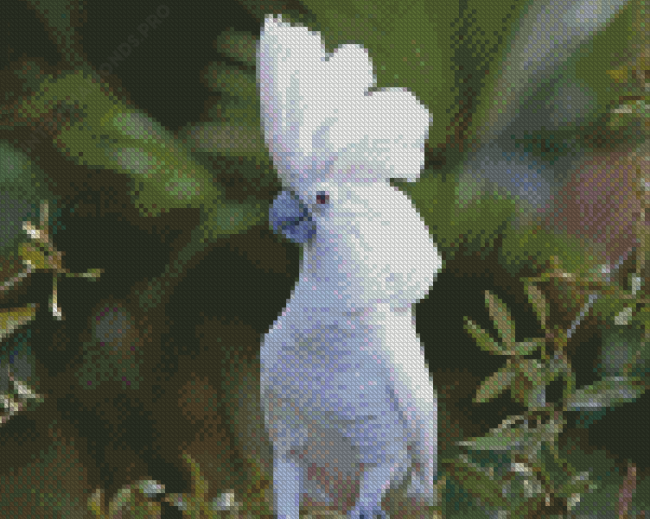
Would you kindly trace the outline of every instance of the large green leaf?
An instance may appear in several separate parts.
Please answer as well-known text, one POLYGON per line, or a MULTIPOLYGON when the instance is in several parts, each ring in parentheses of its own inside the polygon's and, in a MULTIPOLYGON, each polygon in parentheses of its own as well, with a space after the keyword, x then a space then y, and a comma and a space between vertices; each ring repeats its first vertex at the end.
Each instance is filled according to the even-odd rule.
POLYGON ((206 239, 211 241, 215 239, 220 235, 227 235, 239 233, 248 228, 259 223, 265 218, 268 205, 263 203, 251 196, 245 201, 241 203, 227 202, 220 204, 216 210, 208 213, 202 225, 204 230, 206 239))
MULTIPOLYGON (((472 117, 473 133, 484 142, 490 142, 513 123, 521 114, 522 106, 535 119, 539 113, 554 105, 557 110, 554 116, 537 122, 552 131, 578 123, 582 126, 598 117, 615 96, 612 80, 606 77, 607 67, 623 56, 629 43, 631 16, 630 2, 621 8, 625 0, 615 0, 604 5, 554 0, 539 2, 528 0, 521 3, 505 42, 499 49, 499 56, 476 100, 478 108, 472 117)), ((525 126, 531 121, 520 117, 521 129, 530 131, 539 129, 525 126)), ((493 5, 484 2, 486 9, 493 5)))
POLYGON ((77 70, 43 82, 37 94, 25 100, 20 108, 24 117, 35 119, 56 111, 67 113, 71 121, 58 129, 54 143, 67 158, 87 167, 110 169, 128 175, 133 181, 132 197, 135 205, 144 216, 155 216, 174 208, 200 208, 207 223, 206 231, 210 236, 244 231, 250 223, 259 220, 263 211, 259 204, 247 204, 238 209, 229 204, 221 213, 219 209, 226 200, 218 186, 213 180, 213 173, 191 155, 187 148, 168 131, 142 111, 129 107, 94 72, 77 70), (254 216, 251 211, 260 211, 254 216))

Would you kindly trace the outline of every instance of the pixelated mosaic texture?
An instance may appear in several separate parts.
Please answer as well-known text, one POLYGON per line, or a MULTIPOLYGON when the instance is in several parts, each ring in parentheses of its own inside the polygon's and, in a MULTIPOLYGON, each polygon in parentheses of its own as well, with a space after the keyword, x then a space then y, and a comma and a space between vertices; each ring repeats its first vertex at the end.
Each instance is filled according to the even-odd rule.
MULTIPOLYGON (((515 517, 566 512, 589 517, 641 517, 649 511, 646 436, 648 414, 645 291, 645 175, 647 168, 647 9, 643 1, 441 2, 361 4, 308 1, 283 5, 247 1, 208 11, 202 2, 137 2, 104 7, 93 2, 9 0, 2 32, 0 138, 1 345, 0 510, 7 517, 115 514, 118 508, 183 515, 202 506, 211 514, 264 516, 271 509, 271 451, 259 403, 259 345, 293 294, 305 245, 291 245, 316 235, 303 206, 283 217, 285 234, 274 232, 273 211, 283 186, 263 140, 255 80, 254 50, 265 15, 274 12, 319 30, 330 52, 342 43, 363 43, 374 63, 379 87, 407 87, 433 113, 421 179, 414 183, 391 182, 410 198, 446 262, 428 295, 415 306, 417 330, 439 399, 438 483, 442 504, 426 514, 488 516, 510 506, 515 517), (565 403, 567 423, 561 431, 541 406, 565 403)), ((384 499, 384 508, 400 518, 420 514, 397 493, 384 499)), ((316 516, 323 510, 308 506, 303 512, 316 516)))

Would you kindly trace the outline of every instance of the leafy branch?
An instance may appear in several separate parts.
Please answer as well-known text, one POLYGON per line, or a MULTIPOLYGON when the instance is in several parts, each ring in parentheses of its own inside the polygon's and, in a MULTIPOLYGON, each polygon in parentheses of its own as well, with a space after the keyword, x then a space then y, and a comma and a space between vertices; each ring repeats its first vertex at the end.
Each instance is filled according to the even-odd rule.
POLYGON ((457 444, 476 451, 508 451, 514 462, 511 471, 498 478, 463 457, 448 462, 451 476, 464 486, 475 497, 487 504, 509 510, 518 518, 541 507, 560 507, 568 512, 578 500, 581 493, 593 491, 596 487, 584 474, 580 474, 560 455, 556 445, 565 424, 565 412, 584 409, 605 408, 636 400, 650 387, 646 379, 627 375, 632 366, 626 366, 626 375, 619 377, 606 377, 585 388, 575 390, 575 377, 567 351, 568 333, 559 323, 562 315, 568 313, 575 316, 580 308, 578 302, 590 293, 599 293, 619 302, 607 315, 611 320, 620 317, 620 305, 634 304, 646 307, 648 300, 635 291, 628 293, 610 281, 605 274, 574 274, 562 270, 558 257, 552 257, 547 270, 538 277, 525 279, 524 283, 530 303, 545 332, 545 337, 515 341, 515 324, 506 305, 488 290, 485 294, 486 304, 500 341, 495 340, 473 321, 465 317, 465 329, 476 341, 480 348, 492 354, 507 356, 506 364, 481 384, 474 399, 476 403, 488 402, 508 389, 513 399, 527 408, 525 414, 504 420, 500 426, 489 431, 485 437, 471 439, 457 444), (501 498, 503 488, 514 478, 514 469, 523 474, 531 492, 523 502, 501 498), (548 473, 547 464, 541 456, 543 445, 549 449, 558 465, 568 474, 569 480, 558 485, 548 473), (563 396, 559 403, 546 402, 546 387, 559 377, 566 379, 563 396), (557 302, 552 308, 545 293, 552 287, 564 295, 563 312, 556 312, 557 302), (523 358, 541 349, 541 360, 523 358))

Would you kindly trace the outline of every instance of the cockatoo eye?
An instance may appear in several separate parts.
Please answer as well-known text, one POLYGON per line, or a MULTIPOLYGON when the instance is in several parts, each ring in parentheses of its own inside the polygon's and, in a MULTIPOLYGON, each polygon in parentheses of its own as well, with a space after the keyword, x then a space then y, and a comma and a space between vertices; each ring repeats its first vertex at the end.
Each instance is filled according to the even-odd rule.
POLYGON ((316 200, 317 204, 327 204, 329 201, 329 194, 328 194, 324 191, 319 191, 316 196, 316 200))

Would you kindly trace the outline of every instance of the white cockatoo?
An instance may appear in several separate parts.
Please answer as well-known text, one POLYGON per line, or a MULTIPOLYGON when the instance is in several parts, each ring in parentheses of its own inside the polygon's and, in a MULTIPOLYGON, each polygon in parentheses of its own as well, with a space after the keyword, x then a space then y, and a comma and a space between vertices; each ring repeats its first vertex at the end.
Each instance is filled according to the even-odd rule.
POLYGON ((298 519, 299 507, 306 499, 346 511, 352 519, 382 516, 381 501, 388 488, 399 486, 410 471, 409 495, 426 504, 432 504, 437 465, 437 406, 435 392, 411 313, 411 306, 426 295, 442 265, 441 257, 419 213, 406 195, 389 184, 388 178, 417 179, 424 164, 424 145, 431 119, 428 110, 408 91, 398 88, 368 92, 376 83, 368 53, 359 45, 343 45, 328 56, 317 32, 283 23, 281 17, 267 16, 259 41, 257 67, 264 138, 285 189, 270 209, 274 228, 305 247, 298 282, 284 310, 263 339, 261 351, 261 399, 266 427, 273 445, 274 506, 279 519, 298 519))

